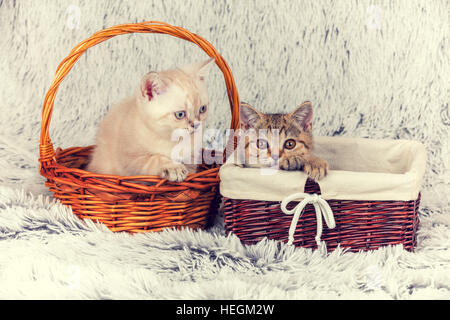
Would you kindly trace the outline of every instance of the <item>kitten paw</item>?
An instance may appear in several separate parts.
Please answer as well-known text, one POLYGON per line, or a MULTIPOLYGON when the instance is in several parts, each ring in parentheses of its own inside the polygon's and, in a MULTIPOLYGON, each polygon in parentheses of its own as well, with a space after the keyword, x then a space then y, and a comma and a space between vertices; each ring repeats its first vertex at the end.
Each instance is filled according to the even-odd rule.
POLYGON ((294 157, 286 157, 280 161, 279 166, 282 170, 300 170, 303 168, 303 164, 300 158, 294 157))
POLYGON ((327 175, 328 169, 328 164, 325 160, 318 158, 316 158, 304 164, 304 172, 311 178, 316 181, 317 181, 323 178, 327 175))
POLYGON ((187 176, 188 172, 187 168, 182 164, 174 164, 169 167, 166 167, 162 168, 161 173, 161 177, 168 180, 168 181, 179 182, 183 181, 187 176))

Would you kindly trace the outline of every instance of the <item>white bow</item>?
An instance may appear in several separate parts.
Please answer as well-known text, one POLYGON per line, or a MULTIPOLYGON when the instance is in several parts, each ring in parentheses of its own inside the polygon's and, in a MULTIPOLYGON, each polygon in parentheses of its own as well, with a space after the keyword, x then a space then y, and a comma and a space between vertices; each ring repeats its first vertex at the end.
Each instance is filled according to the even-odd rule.
POLYGON ((281 209, 285 214, 289 215, 294 214, 289 230, 288 245, 292 245, 294 240, 294 235, 297 224, 305 206, 310 203, 314 205, 316 214, 317 226, 317 230, 315 239, 318 247, 323 249, 324 246, 321 246, 321 238, 323 226, 322 219, 322 214, 329 229, 335 228, 335 221, 333 213, 330 207, 326 201, 322 199, 320 195, 315 194, 299 193, 295 193, 283 199, 281 203, 281 209), (301 201, 292 210, 288 210, 286 206, 292 201, 301 201))

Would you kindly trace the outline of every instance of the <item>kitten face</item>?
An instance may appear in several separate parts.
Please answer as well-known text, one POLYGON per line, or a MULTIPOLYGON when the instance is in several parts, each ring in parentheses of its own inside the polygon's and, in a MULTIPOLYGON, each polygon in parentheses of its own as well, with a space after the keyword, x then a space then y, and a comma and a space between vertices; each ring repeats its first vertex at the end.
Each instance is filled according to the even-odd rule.
POLYGON ((301 157, 311 153, 313 141, 311 125, 312 119, 312 107, 310 102, 305 102, 298 106, 291 114, 264 114, 258 111, 246 103, 242 103, 240 109, 240 116, 242 128, 246 131, 244 144, 245 156, 244 165, 247 167, 276 167, 285 160, 296 156, 301 157))
POLYGON ((200 63, 185 66, 177 69, 159 72, 152 72, 148 74, 142 79, 140 87, 137 93, 137 106, 142 118, 146 125, 151 128, 163 137, 169 137, 175 129, 185 129, 191 134, 199 130, 207 116, 209 100, 206 85, 204 79, 209 69, 214 61, 214 59, 209 59, 200 63))

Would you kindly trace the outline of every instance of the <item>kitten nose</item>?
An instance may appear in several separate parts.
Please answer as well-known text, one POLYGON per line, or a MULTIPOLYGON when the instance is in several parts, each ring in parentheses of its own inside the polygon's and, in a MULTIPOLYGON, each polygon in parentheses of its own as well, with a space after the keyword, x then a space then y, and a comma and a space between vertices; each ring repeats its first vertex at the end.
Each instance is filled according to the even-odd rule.
POLYGON ((272 154, 271 156, 273 160, 277 161, 279 159, 279 155, 277 154, 272 154))
POLYGON ((200 127, 201 123, 202 122, 193 122, 195 123, 190 123, 191 127, 195 128, 193 129, 198 129, 200 127))

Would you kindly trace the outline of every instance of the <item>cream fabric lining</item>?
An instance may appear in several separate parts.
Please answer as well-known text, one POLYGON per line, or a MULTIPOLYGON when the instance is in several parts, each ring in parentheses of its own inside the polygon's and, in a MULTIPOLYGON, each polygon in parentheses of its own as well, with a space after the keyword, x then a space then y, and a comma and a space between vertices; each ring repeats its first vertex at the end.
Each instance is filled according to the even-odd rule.
MULTIPOLYGON (((424 146, 420 142, 404 140, 382 140, 339 137, 315 137, 314 154, 328 161, 330 169, 328 175, 318 182, 323 199, 352 200, 400 200, 405 201, 417 199, 421 185, 426 163, 426 155, 424 146)), ((226 163, 220 168, 220 191, 222 195, 229 198, 271 201, 281 201, 286 197, 294 193, 303 192, 307 175, 300 171, 271 170, 252 168, 243 168, 231 162, 235 155, 231 155, 226 163)))

